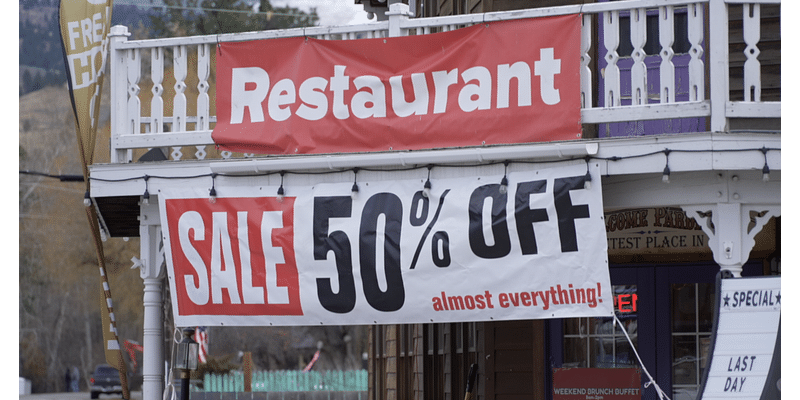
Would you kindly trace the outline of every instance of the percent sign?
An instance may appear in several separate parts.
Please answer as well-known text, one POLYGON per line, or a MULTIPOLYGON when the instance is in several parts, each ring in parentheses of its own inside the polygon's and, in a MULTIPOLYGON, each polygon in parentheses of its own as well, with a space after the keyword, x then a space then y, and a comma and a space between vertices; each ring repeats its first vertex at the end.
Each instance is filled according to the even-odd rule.
MULTIPOLYGON (((432 259, 433 263, 438 267, 446 267, 450 266, 449 238, 448 234, 443 231, 438 231, 434 233, 431 241, 432 259), (440 242, 442 246, 441 254, 437 251, 439 247, 440 242)), ((415 193, 412 203, 410 218, 410 222, 412 226, 422 226, 427 218, 429 209, 429 198, 423 195, 422 190, 415 193), (422 210, 418 213, 418 207, 422 203, 422 210)), ((451 189, 446 189, 440 197, 436 211, 434 215, 428 224, 419 242, 412 260, 410 268, 414 270, 424 243, 439 217, 446 196, 451 189)))

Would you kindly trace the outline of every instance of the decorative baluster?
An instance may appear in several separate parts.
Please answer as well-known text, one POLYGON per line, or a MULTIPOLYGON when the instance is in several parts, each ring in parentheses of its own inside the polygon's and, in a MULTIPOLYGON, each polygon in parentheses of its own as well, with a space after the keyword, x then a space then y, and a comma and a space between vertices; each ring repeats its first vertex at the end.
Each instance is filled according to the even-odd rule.
POLYGON ((198 62, 197 60, 198 85, 197 116, 198 120, 196 130, 201 131, 209 130, 209 97, 208 92, 209 88, 209 84, 208 80, 210 71, 210 44, 203 44, 198 46, 198 62))
POLYGON ((603 13, 603 19, 604 45, 606 49, 606 53, 605 57, 607 64, 604 74, 605 107, 615 107, 620 105, 620 72, 617 63, 619 57, 617 50, 619 43, 619 15, 618 11, 608 11, 603 13))
POLYGON ((199 160, 204 160, 207 155, 206 146, 202 145, 198 145, 200 146, 194 146, 196 147, 195 158, 199 160))
POLYGON ((141 64, 139 60, 140 49, 131 49, 127 51, 127 66, 128 94, 127 113, 129 124, 129 134, 137 134, 141 133, 141 103, 139 98, 140 88, 138 84, 141 76, 141 64))
MULTIPOLYGON (((186 97, 184 93, 186 87, 185 80, 187 76, 187 46, 182 45, 173 47, 173 64, 174 74, 176 82, 174 86, 176 92, 174 97, 173 108, 173 117, 172 132, 184 132, 187 130, 186 125, 186 97)), ((174 160, 180 160, 182 156, 181 147, 172 147, 173 150, 171 154, 174 160)))
POLYGON ((675 68, 672 59, 674 55, 674 51, 672 47, 674 43, 674 10, 672 6, 663 6, 659 8, 659 36, 661 47, 660 82, 660 101, 662 104, 675 102, 675 68))
POLYGON ((153 84, 152 90, 153 96, 151 102, 151 108, 150 115, 151 119, 150 126, 151 133, 163 133, 163 101, 162 97, 163 91, 163 87, 164 65, 163 60, 164 52, 162 47, 156 47, 151 50, 151 76, 153 84))
POLYGON ((632 105, 642 105, 647 104, 648 94, 646 81, 647 75, 646 65, 644 63, 645 54, 644 49, 647 37, 646 22, 646 10, 642 8, 630 10, 630 22, 631 42, 633 46, 632 59, 635 61, 631 68, 631 91, 632 105))
POLYGON ((688 37, 691 47, 689 51, 690 59, 688 66, 689 74, 689 101, 701 101, 705 99, 705 82, 704 84, 705 75, 704 64, 702 60, 703 52, 702 44, 704 37, 703 4, 690 4, 687 11, 688 15, 687 21, 688 37))
MULTIPOLYGON (((198 46, 198 58, 197 65, 198 81, 197 118, 196 131, 205 131, 210 130, 209 119, 209 97, 208 93, 209 87, 208 79, 210 71, 210 44, 202 44, 198 46)), ((195 156, 201 160, 207 155, 204 144, 200 146, 195 146, 197 150, 195 156)))
POLYGON ((132 150, 119 148, 118 141, 121 135, 124 135, 127 131, 128 122, 127 117, 127 58, 126 51, 119 51, 118 47, 126 41, 129 34, 128 29, 124 26, 117 25, 112 27, 109 34, 110 44, 109 57, 110 55, 110 98, 111 104, 110 109, 111 121, 112 123, 110 136, 110 162, 117 163, 129 162, 132 158, 132 150))
POLYGON ((744 101, 760 101, 761 93, 761 80, 760 63, 757 58, 760 52, 757 46, 760 39, 760 4, 743 4, 743 34, 746 45, 744 52, 746 59, 744 66, 744 101))
POLYGON ((589 66, 591 59, 589 52, 592 40, 592 15, 590 14, 583 15, 581 33, 582 33, 581 48, 581 108, 592 108, 592 74, 591 69, 589 66))

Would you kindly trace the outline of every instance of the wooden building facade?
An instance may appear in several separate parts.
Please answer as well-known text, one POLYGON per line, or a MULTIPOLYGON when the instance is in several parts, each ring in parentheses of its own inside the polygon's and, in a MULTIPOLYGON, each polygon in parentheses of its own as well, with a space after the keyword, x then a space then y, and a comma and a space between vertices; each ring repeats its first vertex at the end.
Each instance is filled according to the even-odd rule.
POLYGON ((145 299, 144 399, 162 398, 164 354, 157 347, 163 343, 162 289, 165 277, 160 193, 181 190, 216 201, 216 194, 254 188, 278 188, 282 200, 285 170, 297 171, 302 185, 337 183, 351 187, 354 177, 382 182, 420 178, 405 166, 470 162, 465 153, 483 163, 461 174, 471 176, 498 174, 506 157, 529 172, 564 162, 600 170, 610 275, 617 318, 558 318, 525 320, 371 325, 369 342, 370 400, 464 399, 472 365, 478 366, 473 398, 486 400, 555 399, 553 377, 562 369, 637 369, 642 372, 640 399, 657 399, 654 382, 673 399, 694 399, 706 371, 713 318, 715 277, 721 269, 737 276, 780 275, 781 187, 780 0, 636 0, 617 2, 463 0, 359 1, 379 16, 378 22, 363 25, 149 40, 129 40, 126 27, 111 28, 111 162, 90 167, 90 199, 99 212, 104 233, 113 237, 140 237, 145 299), (308 36, 328 41, 427 35, 491 21, 545 17, 554 15, 581 15, 580 122, 584 132, 577 140, 413 152, 391 150, 377 154, 346 154, 263 156, 219 150, 211 136, 218 119, 208 97, 216 90, 213 47, 223 43, 308 36), (154 93, 148 105, 139 98, 144 89, 154 93), (187 85, 198 87, 196 99, 185 93, 187 85), (174 65, 173 76, 164 77, 166 64, 174 65), (151 149, 163 149, 159 158, 149 157, 151 149), (376 166, 394 170, 368 170, 376 166))

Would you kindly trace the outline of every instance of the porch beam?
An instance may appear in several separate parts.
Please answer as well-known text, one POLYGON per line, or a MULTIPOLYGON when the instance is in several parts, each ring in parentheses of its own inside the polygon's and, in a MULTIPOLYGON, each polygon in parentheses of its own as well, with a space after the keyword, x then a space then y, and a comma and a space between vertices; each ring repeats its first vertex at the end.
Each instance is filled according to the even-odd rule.
POLYGON ((748 260, 750 252, 755 244, 755 237, 772 217, 780 216, 780 204, 751 204, 729 203, 687 205, 681 206, 689 217, 695 219, 709 238, 708 244, 714 256, 714 260, 720 265, 721 270, 728 270, 736 277, 741 277, 743 266, 748 260))

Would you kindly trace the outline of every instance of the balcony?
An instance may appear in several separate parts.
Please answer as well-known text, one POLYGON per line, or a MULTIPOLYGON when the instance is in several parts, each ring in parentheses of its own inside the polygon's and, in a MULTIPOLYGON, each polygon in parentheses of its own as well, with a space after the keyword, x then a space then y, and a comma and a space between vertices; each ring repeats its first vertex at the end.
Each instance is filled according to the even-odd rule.
POLYGON ((493 21, 573 14, 582 14, 580 71, 581 113, 584 140, 620 136, 645 136, 705 132, 730 134, 751 133, 780 133, 780 0, 775 0, 633 0, 625 1, 428 18, 413 18, 406 5, 394 3, 387 21, 355 26, 302 28, 286 30, 148 40, 128 40, 127 27, 112 27, 110 42, 111 90, 111 164, 137 161, 147 149, 162 148, 171 161, 237 159, 255 158, 261 155, 216 150, 211 134, 215 126, 216 43, 295 37, 311 37, 328 40, 345 40, 430 34, 493 21))

